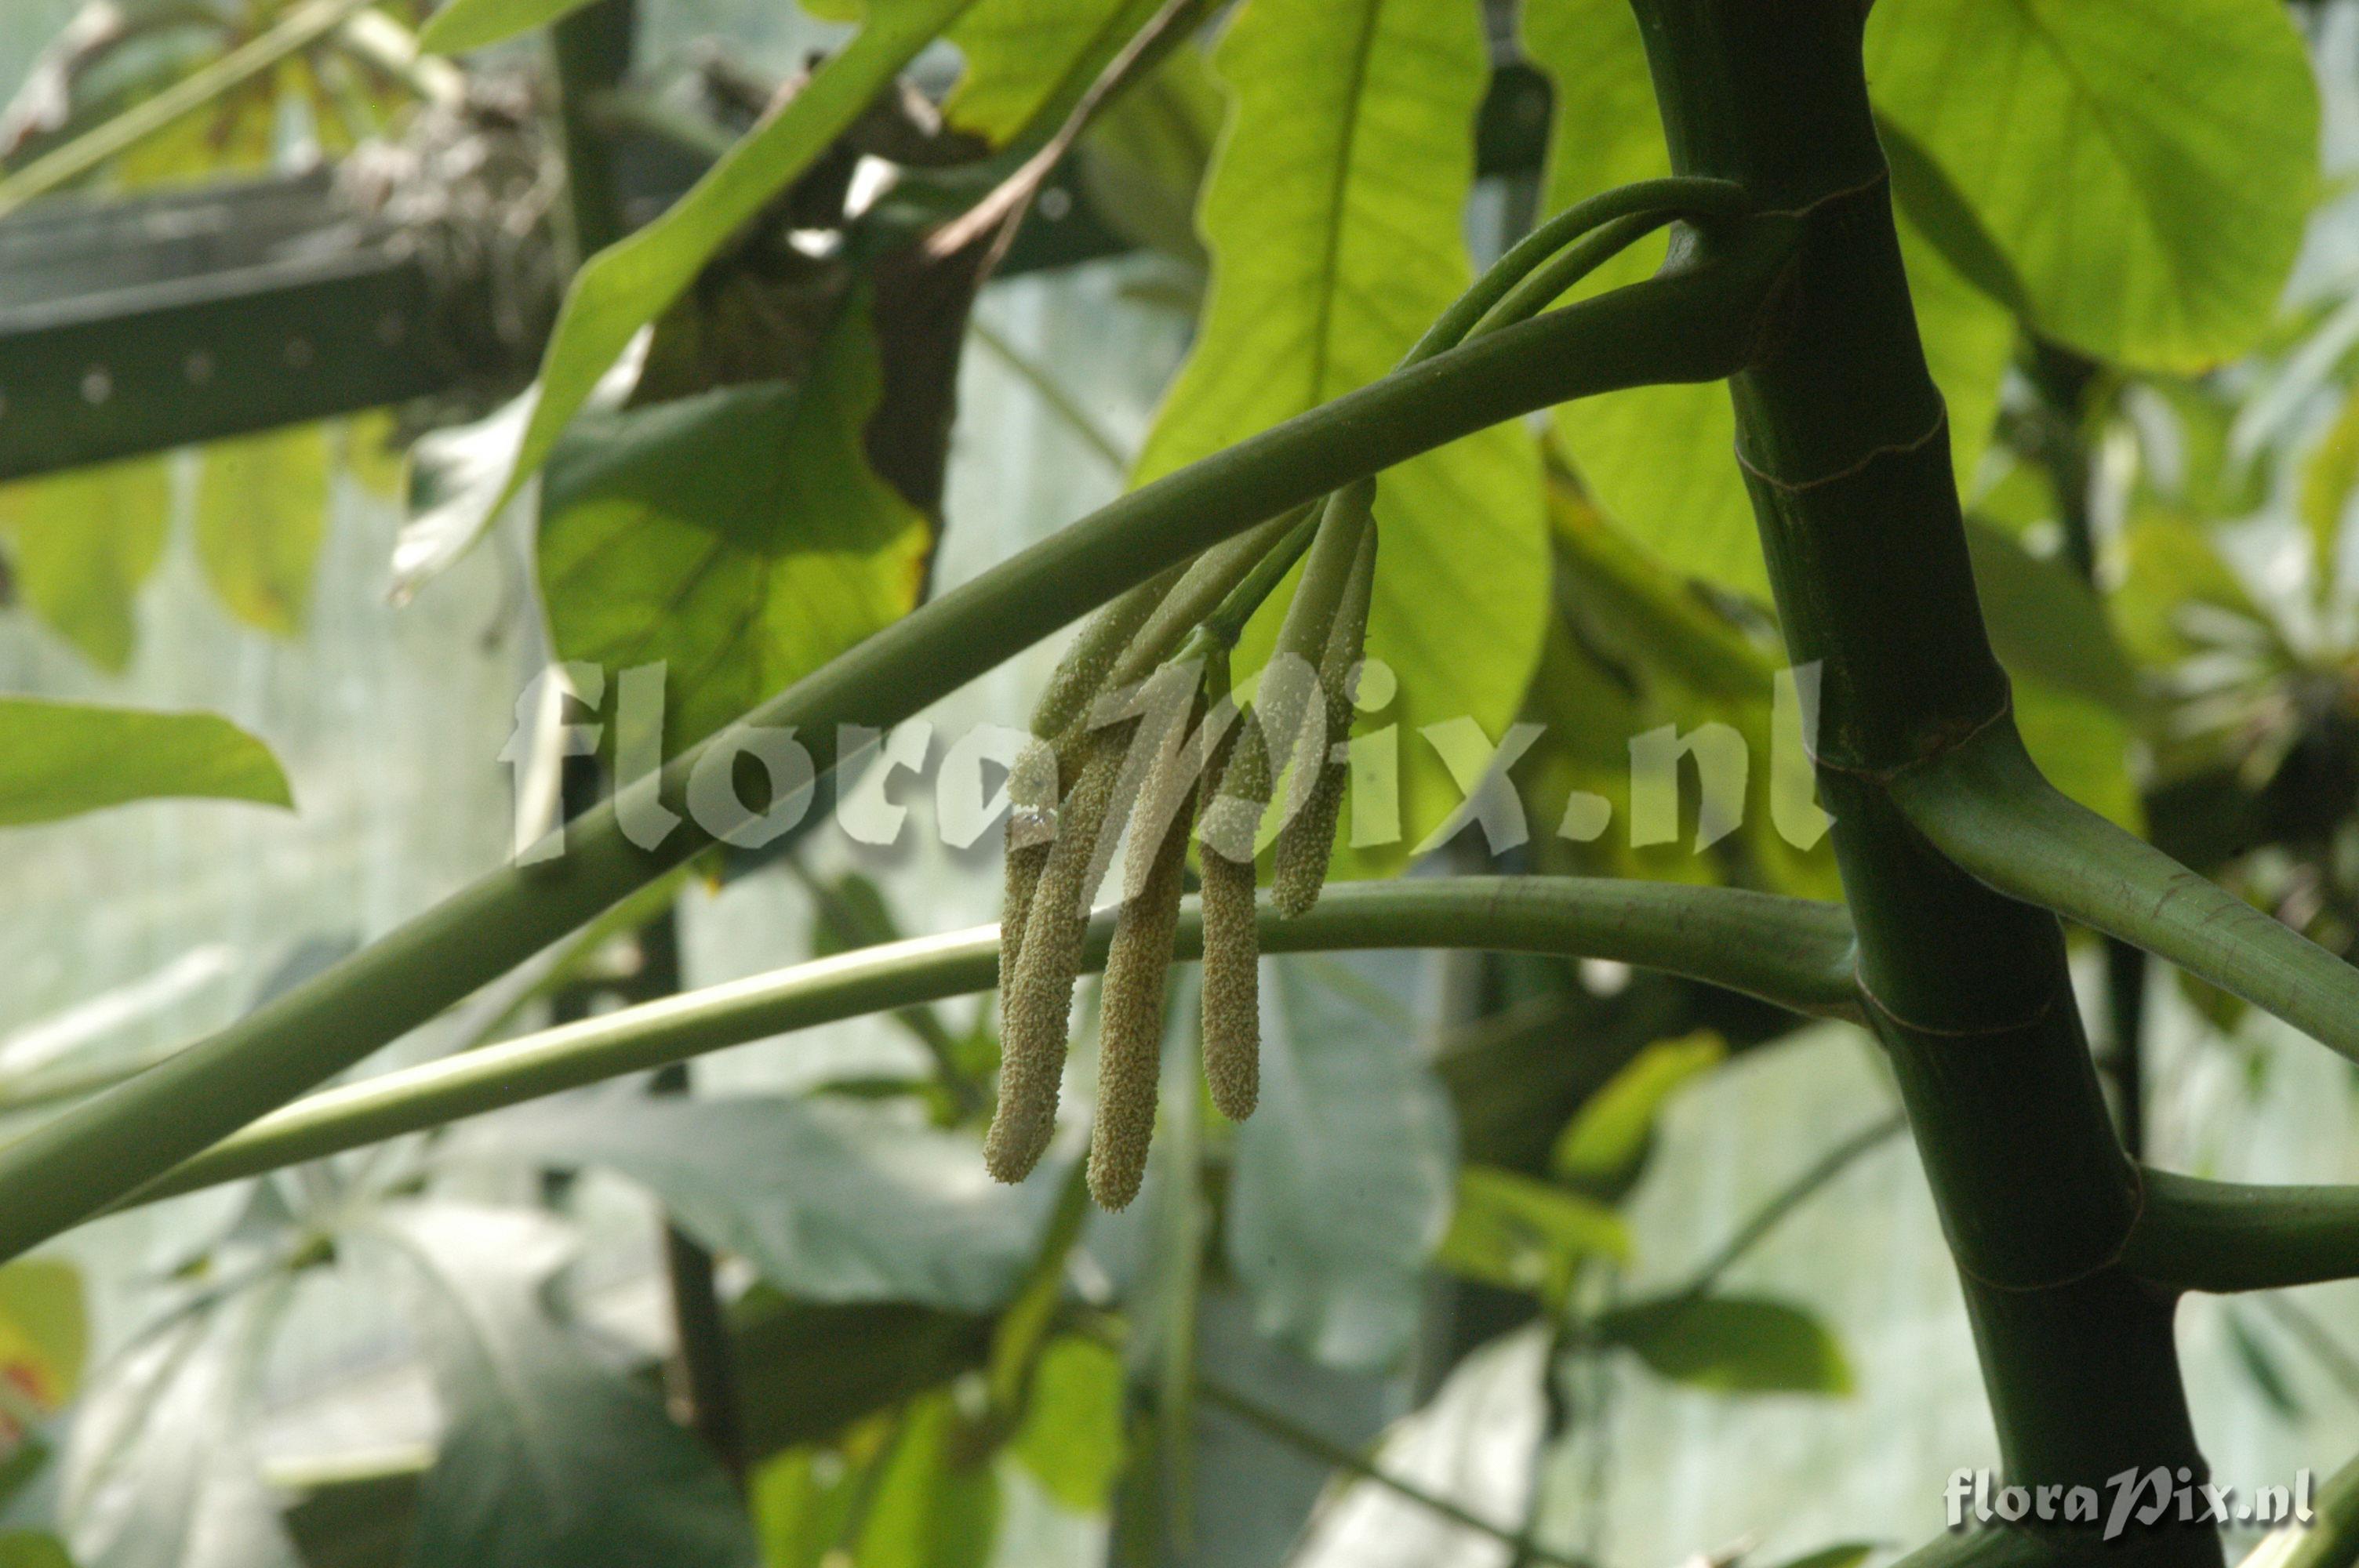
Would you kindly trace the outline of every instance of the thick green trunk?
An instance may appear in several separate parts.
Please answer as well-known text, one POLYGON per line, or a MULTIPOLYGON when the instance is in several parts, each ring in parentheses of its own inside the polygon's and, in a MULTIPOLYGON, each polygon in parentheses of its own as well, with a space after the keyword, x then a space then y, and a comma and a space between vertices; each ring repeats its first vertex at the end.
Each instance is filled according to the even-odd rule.
MULTIPOLYGON (((2204 1479, 2176 1365, 2170 1295, 2133 1280, 2117 1264, 2137 1207, 2137 1178, 2108 1120, 2070 987, 2061 933, 2054 917, 1995 893, 1945 860, 1904 821, 1887 795, 1893 776, 2010 718, 2006 685, 1983 631, 1951 473, 1948 426, 1919 343, 1862 68, 1860 0, 1636 0, 1676 168, 1743 183, 1762 211, 1799 214, 1805 236, 1782 291, 1785 318, 1761 361, 1733 379, 1738 458, 1750 484, 1791 658, 1821 665, 1818 771, 1859 942, 1860 986, 1901 1088, 1972 1315, 2007 1478, 2019 1485, 2104 1487, 2120 1471, 2164 1466, 2204 1479)), ((2158 1525, 2107 1550, 2208 1568, 2222 1561, 2212 1530, 2158 1525)))

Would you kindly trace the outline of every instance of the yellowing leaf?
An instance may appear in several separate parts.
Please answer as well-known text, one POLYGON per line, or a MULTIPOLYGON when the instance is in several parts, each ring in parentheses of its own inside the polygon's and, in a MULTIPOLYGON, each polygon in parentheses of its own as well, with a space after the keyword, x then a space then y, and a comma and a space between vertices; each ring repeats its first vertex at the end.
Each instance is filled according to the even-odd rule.
POLYGON ((120 673, 129 663, 136 637, 134 609, 137 591, 159 562, 168 535, 170 511, 170 479, 160 460, 144 459, 69 471, 0 488, 0 533, 7 541, 11 566, 25 600, 40 620, 103 669, 120 673))
POLYGON ((88 1330, 81 1273, 72 1264, 55 1259, 22 1259, 0 1268, 0 1376, 14 1383, 40 1411, 56 1411, 71 1401, 79 1389, 87 1354, 88 1330))
POLYGON ((2343 516, 2354 488, 2359 486, 2359 395, 2349 399, 2303 465, 2299 497, 2299 512, 2310 534, 2314 568, 2321 590, 2332 586, 2337 564, 2343 516))
POLYGON ((875 1478, 874 1495, 859 1523, 854 1562, 877 1568, 983 1568, 992 1558, 1001 1512, 997 1478, 978 1445, 966 1437, 956 1404, 948 1390, 936 1390, 913 1400, 906 1408, 895 1444, 875 1478))
POLYGON ((2130 722, 2119 710, 2077 692, 2024 676, 2014 681, 2015 719, 2026 746, 2048 780, 2068 796, 2133 832, 2143 830, 2144 816, 2140 795, 2129 772, 2129 750, 2134 736, 2130 722))
POLYGON ((215 593, 232 615, 252 627, 287 638, 299 634, 309 608, 330 494, 330 452, 324 430, 316 426, 305 426, 215 443, 205 449, 198 488, 196 538, 198 558, 215 593))
POLYGON ((1503 1288, 1531 1292, 1551 1306, 1562 1304, 1579 1263, 1594 1256, 1626 1262, 1631 1249, 1630 1237, 1619 1217, 1605 1205, 1527 1175, 1492 1167, 1470 1165, 1459 1173, 1457 1207, 1435 1259, 1437 1265, 1468 1279, 1503 1288))
POLYGON ((1124 1465, 1124 1369, 1118 1354, 1095 1341, 1067 1335, 1051 1341, 1044 1349, 1033 1372, 1024 1422, 1011 1445, 1013 1453, 1066 1509, 1082 1514, 1102 1511, 1124 1465))
POLYGON ((337 452, 341 469, 369 494, 398 502, 406 492, 406 452, 395 444, 397 433, 396 421, 385 411, 372 411, 352 416, 341 424, 337 452))
POLYGON ((556 21, 589 4, 592 0, 449 0, 429 20, 417 38, 421 51, 448 54, 458 53, 490 45, 556 21))

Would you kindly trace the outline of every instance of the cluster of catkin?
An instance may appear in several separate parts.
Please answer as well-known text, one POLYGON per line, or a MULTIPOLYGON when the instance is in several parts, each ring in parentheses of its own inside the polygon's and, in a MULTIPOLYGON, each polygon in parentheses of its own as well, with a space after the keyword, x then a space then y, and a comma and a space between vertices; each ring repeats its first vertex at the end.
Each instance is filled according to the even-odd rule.
POLYGON ((1371 486, 1362 484, 1331 498, 1313 535, 1270 668, 1303 671, 1291 684, 1266 675, 1255 706, 1242 709, 1230 694, 1227 649, 1251 604, 1204 619, 1180 656, 1161 661, 1134 689, 1114 689, 1116 672, 1172 639, 1173 576, 1146 586, 1106 608, 1077 641, 1034 715, 1034 741, 1011 774, 1001 954, 1002 1059, 997 1108, 984 1143, 988 1169, 1000 1181, 1021 1181, 1038 1162, 1053 1136, 1074 989, 1086 954, 1091 901, 1110 866, 1114 844, 1129 829, 1120 902, 1101 992, 1100 1083, 1087 1174, 1093 1198, 1109 1211, 1125 1206, 1139 1191, 1157 1112, 1168 974, 1173 958, 1191 836, 1200 843, 1204 1070, 1214 1106, 1234 1121, 1250 1117, 1260 1096, 1256 860, 1281 773, 1292 783, 1272 852, 1274 907, 1289 917, 1315 905, 1326 874, 1348 772, 1342 744, 1353 713, 1348 687, 1364 643, 1375 563, 1371 486))

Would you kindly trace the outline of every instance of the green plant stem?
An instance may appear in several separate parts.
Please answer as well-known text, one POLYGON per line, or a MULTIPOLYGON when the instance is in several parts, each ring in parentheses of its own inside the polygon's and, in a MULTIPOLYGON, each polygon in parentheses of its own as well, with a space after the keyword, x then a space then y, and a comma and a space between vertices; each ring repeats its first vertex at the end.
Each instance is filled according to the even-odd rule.
POLYGON ((1317 502, 1303 503, 1212 547, 1190 564, 1123 649, 1104 685, 1119 692, 1147 678, 1209 615, 1212 614, 1254 575, 1257 566, 1302 527, 1305 517, 1315 523, 1317 502))
POLYGON ((1520 1561, 1549 1565, 1552 1568, 1590 1568, 1584 1561, 1549 1551, 1524 1533, 1493 1523, 1443 1497, 1388 1474, 1367 1457, 1326 1438, 1286 1416, 1200 1376, 1195 1388, 1204 1404, 1227 1412, 1282 1444, 1335 1469, 1342 1470, 1394 1493, 1429 1511, 1511 1548, 1520 1561))
POLYGON ((623 238, 627 232, 617 178, 613 138, 592 107, 600 97, 618 87, 628 72, 636 32, 636 0, 594 0, 558 19, 549 31, 549 45, 558 85, 558 117, 566 172, 571 261, 574 266, 623 238))
MULTIPOLYGON (((1672 178, 1632 183, 1589 198, 1536 227, 1482 275, 1421 336, 1399 362, 1406 368, 1475 336, 1530 318, 1644 233, 1685 218, 1733 218, 1745 212, 1748 202, 1742 189, 1726 181, 1672 178)), ((1236 551, 1237 564, 1225 563, 1217 579, 1235 584, 1197 626, 1201 634, 1234 647, 1245 623, 1308 547, 1324 515, 1321 510, 1266 547, 1236 551)))
POLYGON ((2238 1568, 2349 1568, 2359 1560, 2359 1457, 2342 1466, 2320 1487, 2313 1500, 2315 1518, 2310 1525, 2289 1524, 2274 1530, 2238 1568))
POLYGON ((2066 1562, 2065 1554, 2029 1530, 1996 1526, 1944 1533, 1930 1543, 1896 1560, 1888 1568, 2043 1568, 2066 1562))
POLYGON ((112 158, 322 39, 375 0, 312 0, 283 16, 275 26, 218 59, 0 180, 0 216, 15 211, 31 200, 92 172, 112 158))
POLYGON ((2124 1251, 2123 1264, 2133 1272, 2166 1289, 2219 1293, 2277 1289, 2359 1277, 2359 1186, 2251 1185, 2211 1181, 2148 1169, 2144 1175, 2145 1203, 2124 1251))
POLYGON ((832 769, 839 725, 891 726, 1120 592, 1235 534, 1365 475, 1495 423, 1571 398, 1641 384, 1717 379, 1753 356, 1764 334, 1769 298, 1791 250, 1791 226, 1764 220, 1725 252, 1501 331, 1386 377, 1138 489, 914 611, 571 824, 559 859, 495 871, 306 984, 146 1073, 0 1149, 0 1259, 11 1258, 79 1223, 183 1160, 392 1041, 713 841, 688 816, 653 850, 625 838, 616 813, 684 802, 698 761, 745 746, 749 729, 793 729, 821 774, 832 769))
POLYGON ((1234 648, 1249 622, 1308 548, 1318 529, 1318 518, 1307 515, 1288 531, 1198 625, 1198 632, 1222 652, 1234 648))
MULTIPOLYGON (((1749 205, 1743 189, 1726 181, 1674 178, 1620 186, 1578 203, 1535 228, 1488 268, 1443 312, 1402 358, 1401 366, 1414 365, 1469 339, 1533 316, 1641 235, 1683 218, 1734 218, 1749 205)), ((1250 619, 1299 558, 1323 524, 1323 508, 1266 547, 1237 551, 1237 565, 1227 564, 1217 580, 1234 581, 1216 608, 1201 619, 1196 631, 1224 647, 1234 647, 1250 619)))
POLYGON ((2001 725, 1894 779, 1893 795, 1910 823, 1953 861, 2003 893, 2054 912, 2158 955, 2298 1028, 2349 1058, 2359 1062, 2359 970, 2054 789, 2038 772, 2010 727, 2001 725))
MULTIPOLYGON (((2120 1147, 2079 1022, 2060 928, 2054 917, 1998 894, 1942 857, 1900 815, 1891 781, 1981 729, 2008 725, 2007 685, 1984 630, 1955 487, 1945 410, 1923 360, 1862 64, 1863 5, 1851 0, 1634 0, 1675 171, 1739 183, 1761 213, 1792 213, 1807 234, 1782 292, 1783 334, 1763 358, 1732 378, 1738 459, 1751 493, 1790 663, 1821 674, 1814 757, 1847 902, 1857 930, 1862 995, 1893 1066, 1970 1312, 2005 1470, 2011 1484, 2103 1487, 2124 1468, 2203 1468, 2178 1370, 2170 1300, 2115 1265, 2136 1208, 2136 1172, 2120 1147)), ((2159 1568, 2218 1568, 2212 1532, 2155 1528, 2119 1546, 2159 1568)), ((1720 241, 1709 224, 1688 241, 1708 254, 1720 241)))
MULTIPOLYGON (((620 1011, 321 1093, 269 1116, 138 1191, 132 1202, 151 1201, 779 1033, 989 989, 997 978, 997 928, 987 926, 874 946, 620 1011)), ((1259 923, 1266 952, 1360 948, 1475 947, 1600 957, 1690 975, 1802 1011, 1841 1016, 1852 1007, 1849 928, 1837 906, 1739 891, 1602 879, 1522 877, 1419 880, 1336 887, 1310 915, 1281 922, 1265 906, 1259 923)), ((1084 962, 1103 966, 1117 913, 1110 908, 1093 920, 1084 962)), ((1183 908, 1176 952, 1189 961, 1201 956, 1201 926, 1192 899, 1183 908)))
POLYGON ((2311 1314, 2285 1294, 2271 1292, 2257 1297, 2260 1306, 2310 1355, 2334 1381, 2346 1400, 2359 1400, 2359 1363, 2311 1314))
POLYGON ((1337 490, 1327 498, 1303 558, 1301 569, 1276 636, 1269 669, 1256 692, 1255 714, 1270 750, 1273 773, 1290 774, 1288 814, 1291 818, 1322 769, 1327 743, 1324 708, 1316 687, 1316 676, 1365 534, 1372 528, 1375 481, 1370 477, 1337 490), (1315 706, 1318 715, 1315 748, 1307 756, 1297 753, 1304 738, 1299 728, 1315 706), (1270 677, 1291 671, 1304 677, 1299 680, 1270 677))
POLYGON ((1133 457, 1047 370, 977 317, 968 322, 969 334, 1008 371, 1016 376, 1068 430, 1118 476, 1128 474, 1133 457))
POLYGON ((1908 1129, 1906 1116, 1895 1113, 1862 1128, 1833 1147, 1770 1199, 1734 1233, 1694 1271, 1688 1283, 1676 1293, 1680 1298, 1694 1300, 1708 1294, 1724 1274, 1787 1219, 1861 1158, 1908 1129))
POLYGON ((71 1058, 29 1074, 0 1092, 0 1117, 56 1106, 59 1102, 83 1098, 118 1085, 170 1058, 183 1047, 155 1048, 126 1059, 83 1065, 71 1058))
MULTIPOLYGON (((2046 470, 2056 500, 2064 539, 2063 554, 2082 580, 2094 591, 2104 591, 2097 579, 2097 542, 2092 494, 2093 471, 2088 438, 2093 391, 2099 384, 2098 365, 2077 352, 2034 337, 2024 367, 2045 406, 2030 419, 2030 458, 2046 470)), ((2123 1143, 2131 1159, 2142 1159, 2145 1152, 2144 1023, 2147 956, 2143 950, 2111 936, 2104 941, 2108 1064, 2114 1076, 2123 1143)))
POLYGON ((597 127, 611 135, 625 130, 658 139, 709 166, 725 156, 737 138, 724 127, 696 112, 677 107, 653 92, 616 88, 592 93, 584 103, 584 111, 597 127))
MULTIPOLYGON (((987 1107, 990 1085, 966 1071, 960 1062, 960 1040, 931 1007, 920 1004, 897 1009, 890 1015, 919 1044, 931 1060, 937 1081, 959 1114, 965 1115, 987 1107)), ((899 935, 889 920, 864 919, 858 907, 833 885, 813 874, 799 855, 788 854, 784 860, 812 905, 814 918, 836 952, 853 951, 895 940, 899 935)))
POLYGON ((1627 216, 1647 215, 1666 222, 1679 219, 1727 220, 1742 216, 1752 204, 1743 186, 1722 179, 1673 177, 1631 183, 1589 197, 1537 225, 1496 261, 1430 325, 1404 357, 1402 365, 1414 364, 1461 343, 1495 306, 1544 263, 1591 232, 1627 216))
POLYGON ((1665 211, 1636 213, 1609 222, 1560 251, 1522 279, 1466 332, 1469 339, 1537 315, 1640 238, 1675 221, 1677 215, 1665 211))
POLYGON ((415 33, 382 11, 364 9, 345 23, 339 36, 340 46, 355 59, 384 74, 399 80, 412 93, 429 103, 448 106, 462 103, 467 92, 465 72, 451 61, 422 54, 415 33))
MULTIPOLYGON (((1533 231, 1484 273, 1428 330, 1399 362, 1402 369, 1423 362, 1469 338, 1527 318, 1643 233, 1684 217, 1729 219, 1741 215, 1749 206, 1743 189, 1723 180, 1670 178, 1614 188, 1567 209, 1533 231), (1545 289, 1527 289, 1537 268, 1559 280, 1545 289), (1496 309, 1511 294, 1523 301, 1515 311, 1496 309), (1570 243, 1575 257, 1570 264, 1557 254, 1570 243)), ((1288 529, 1272 524, 1219 546, 1195 563, 1139 633, 1106 683, 1117 689, 1140 680, 1192 632, 1233 647, 1251 617, 1310 545, 1325 513, 1315 505, 1310 517, 1288 529)), ((1044 378, 1016 365, 1045 398, 1062 397, 1044 378)))

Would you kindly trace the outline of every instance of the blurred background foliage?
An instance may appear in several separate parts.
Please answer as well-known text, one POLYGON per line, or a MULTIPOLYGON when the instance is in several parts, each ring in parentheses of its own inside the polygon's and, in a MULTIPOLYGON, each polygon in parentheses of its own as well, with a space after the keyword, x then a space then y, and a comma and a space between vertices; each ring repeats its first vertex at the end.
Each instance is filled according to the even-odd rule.
MULTIPOLYGON (((0 1562, 110 1568, 276 1564, 1187 1564, 1858 1563, 1936 1529, 1946 1474, 1995 1458, 1946 1253, 1865 1036, 1667 978, 1535 958, 1401 955, 1267 959, 1263 1107, 1231 1127, 1175 1048, 1146 1194, 1118 1217, 1081 1204, 1076 1127, 1025 1186, 990 1187, 975 1151, 997 1053, 984 1002, 925 1007, 738 1049, 678 1072, 115 1217, 0 1271, 0 1562)), ((0 488, 1 823, 44 822, 141 796, 192 796, 11 834, 0 1112, 22 1126, 296 982, 506 854, 518 693, 552 659, 670 665, 662 742, 687 741, 1118 491, 1379 375, 1471 273, 1543 211, 1664 167, 1636 28, 1620 0, 1257 0, 1198 7, 1091 122, 1017 240, 1046 254, 978 289, 982 254, 920 244, 1039 147, 1154 7, 1131 0, 983 0, 787 191, 678 264, 693 281, 597 387, 520 496, 494 505, 534 407, 529 383, 566 274, 642 223, 849 29, 842 6, 638 0, 630 69, 585 93, 580 27, 447 62, 414 51, 424 6, 304 0, 16 0, 0 49, 0 189, 198 80, 219 83, 29 210, 333 168, 340 200, 415 239, 471 291, 463 369, 437 397, 24 479, 0 488), (603 134, 636 160, 584 179, 603 134)), ((2245 0, 1881 0, 1868 56, 1928 360, 1945 394, 1985 610, 2034 751, 2060 785, 2346 957, 2359 924, 2359 5, 2245 0)), ((1625 393, 1475 437, 1386 474, 1373 648, 1401 677, 1361 741, 1400 748, 1399 841, 1338 850, 1343 875, 1477 867, 1701 880, 1832 897, 1824 847, 1798 849, 1769 810, 1780 660, 1720 389, 1625 393), (1739 829, 1702 848, 1691 796, 1672 842, 1632 843, 1631 740, 1727 725, 1755 756, 1739 829), (1427 725, 1544 726, 1511 769, 1531 836, 1509 849, 1449 828, 1466 791, 1427 725)), ((995 840, 946 847, 926 790, 902 787, 912 822, 883 850, 827 820, 760 854, 710 859, 384 1055, 388 1065, 849 947, 996 915, 995 840)), ((2076 961, 2126 1137, 2156 1164, 2252 1180, 2354 1178, 2354 1082, 2221 994, 2093 944, 2076 961)), ((2333 1465, 2359 1442, 2359 1331, 2343 1286, 2188 1307, 2181 1337, 2207 1451, 2241 1485, 2333 1465)), ((1039 649, 929 712, 943 739, 1023 713, 1054 658, 1039 649)), ((603 765, 627 769, 656 737, 617 735, 603 765)))

